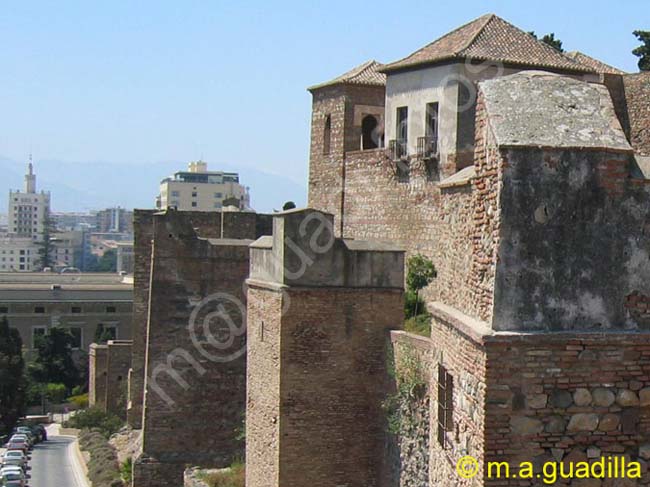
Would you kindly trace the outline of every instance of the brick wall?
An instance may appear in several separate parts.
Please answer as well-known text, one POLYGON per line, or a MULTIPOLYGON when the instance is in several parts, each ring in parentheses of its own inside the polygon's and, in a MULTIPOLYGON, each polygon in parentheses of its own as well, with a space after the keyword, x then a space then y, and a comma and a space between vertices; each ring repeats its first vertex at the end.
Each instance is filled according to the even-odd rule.
POLYGON ((199 238, 194 229, 198 228, 202 235, 214 229, 215 215, 192 215, 172 211, 154 216, 154 237, 148 326, 142 454, 134 466, 142 485, 175 486, 182 482, 182 473, 186 464, 214 467, 225 467, 243 453, 243 444, 235 438, 242 427, 245 406, 245 338, 242 333, 245 307, 244 282, 249 272, 248 240, 208 240, 199 238), (152 483, 159 467, 164 471, 174 473, 164 476, 164 483, 152 483), (229 347, 220 350, 219 343, 227 341, 233 339, 229 347), (220 315, 220 305, 224 306, 229 318, 220 315), (216 414, 219 419, 205 420, 216 414))
POLYGON ((469 455, 482 460, 485 446, 485 430, 490 427, 491 418, 485 414, 487 357, 485 348, 476 337, 481 334, 468 323, 473 323, 472 319, 459 313, 451 307, 444 310, 435 308, 431 334, 432 350, 431 390, 430 455, 429 463, 430 467, 429 485, 482 486, 483 477, 481 471, 474 479, 461 479, 456 472, 456 463, 462 456, 469 455), (441 445, 438 439, 439 430, 438 419, 439 392, 438 374, 440 366, 444 367, 453 379, 453 404, 449 428, 445 430, 445 445, 441 445))
POLYGON ((432 374, 436 370, 433 366, 432 342, 430 338, 412 334, 402 331, 392 331, 391 336, 392 348, 394 360, 394 373, 396 382, 408 377, 411 381, 414 374, 424 380, 425 386, 412 392, 407 403, 395 405, 400 418, 399 430, 396 435, 397 449, 393 464, 396 471, 391 481, 391 485, 402 487, 420 487, 429 485, 429 463, 431 430, 430 419, 432 374))
POLYGON ((252 362, 249 371, 249 408, 247 414, 247 433, 250 443, 247 449, 247 484, 251 487, 287 487, 357 485, 382 485, 383 449, 386 434, 381 405, 386 393, 386 342, 389 328, 398 327, 402 319, 402 292, 397 290, 359 289, 308 289, 288 288, 283 295, 291 303, 280 319, 281 299, 275 289, 266 289, 250 283, 249 305, 249 352, 252 357, 266 356, 262 362, 252 362), (270 382, 270 392, 264 383, 266 376, 270 382), (279 389, 276 394, 270 393, 275 388, 279 389), (248 421, 254 429, 248 430, 248 421))
POLYGON ((630 127, 630 141, 632 145, 637 153, 646 156, 650 156, 650 73, 640 73, 624 75, 623 78, 625 89, 625 96, 630 127))
POLYGON ((120 417, 126 417, 127 391, 128 387, 127 383, 129 371, 131 365, 132 341, 119 341, 109 341, 107 345, 107 355, 106 368, 107 372, 106 379, 106 397, 105 402, 107 411, 120 417))
POLYGON ((89 351, 89 405, 97 407, 103 410, 106 405, 106 386, 107 364, 107 358, 108 350, 106 345, 91 344, 89 351))
MULTIPOLYGON (((486 411, 489 421, 485 433, 486 461, 510 461, 511 469, 521 461, 530 461, 537 465, 546 461, 583 461, 611 456, 625 456, 630 460, 639 460, 639 447, 650 444, 650 335, 646 333, 568 334, 557 333, 486 337, 485 344, 488 353, 486 411)), ((512 479, 508 481, 490 481, 485 485, 537 485, 531 481, 512 479)), ((644 470, 642 481, 629 485, 646 485, 650 483, 645 458, 640 458, 644 470)), ((603 481, 603 486, 628 485, 625 480, 603 481)), ((567 481, 558 481, 558 485, 567 485, 567 481)))
POLYGON ((148 310, 151 255, 151 243, 153 236, 153 210, 134 210, 134 283, 132 364, 129 376, 129 398, 127 406, 127 421, 130 426, 137 429, 142 427, 142 406, 144 386, 145 353, 146 339, 146 327, 148 310))

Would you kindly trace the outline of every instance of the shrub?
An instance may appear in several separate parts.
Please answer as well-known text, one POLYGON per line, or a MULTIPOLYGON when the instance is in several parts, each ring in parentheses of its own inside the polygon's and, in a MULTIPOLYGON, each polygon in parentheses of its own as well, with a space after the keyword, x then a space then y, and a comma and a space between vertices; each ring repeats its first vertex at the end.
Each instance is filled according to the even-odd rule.
POLYGON ((211 487, 245 487, 245 465, 241 462, 236 462, 228 469, 218 472, 206 475, 204 479, 207 484, 211 487))
POLYGON ((120 471, 122 479, 127 485, 131 485, 132 479, 132 458, 128 458, 125 462, 123 462, 120 468, 120 471))
POLYGON ((123 422, 119 417, 105 412, 95 407, 79 411, 62 424, 66 428, 89 429, 96 430, 106 438, 117 432, 123 426, 123 422))
POLYGON ((416 313, 416 307, 418 311, 420 313, 426 312, 426 305, 424 299, 415 292, 416 291, 407 290, 404 295, 404 305, 405 317, 408 318, 413 317, 416 313))
POLYGON ((110 445, 105 437, 98 431, 83 430, 79 437, 80 448, 90 453, 90 459, 88 463, 88 476, 94 487, 122 487, 123 483, 121 477, 115 449, 110 445))
POLYGON ((427 314, 421 314, 408 319, 404 322, 404 330, 413 333, 425 336, 431 336, 431 315, 427 314))
POLYGON ((74 404, 77 408, 82 409, 88 407, 89 400, 88 399, 88 393, 84 393, 86 394, 75 395, 68 398, 67 401, 74 404))
POLYGON ((66 386, 61 383, 48 383, 45 387, 45 392, 48 399, 51 403, 58 404, 64 402, 66 395, 66 386))

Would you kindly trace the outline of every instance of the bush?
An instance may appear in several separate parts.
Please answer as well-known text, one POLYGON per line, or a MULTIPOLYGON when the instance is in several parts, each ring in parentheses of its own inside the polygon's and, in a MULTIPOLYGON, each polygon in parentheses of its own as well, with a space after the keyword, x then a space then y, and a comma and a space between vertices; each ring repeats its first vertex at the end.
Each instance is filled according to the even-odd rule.
POLYGON ((245 465, 240 462, 236 462, 228 469, 207 475, 204 479, 209 486, 210 487, 245 487, 245 465))
POLYGON ((121 477, 115 449, 110 445, 105 437, 98 431, 83 430, 79 437, 80 448, 90 453, 90 459, 88 463, 88 476, 94 487, 122 487, 123 483, 121 477))
POLYGON ((131 485, 132 479, 132 459, 128 458, 125 462, 123 462, 120 468, 120 471, 122 479, 127 485, 131 485))
POLYGON ((68 398, 67 401, 74 404, 77 408, 82 409, 88 407, 89 401, 88 397, 88 393, 84 393, 86 394, 75 395, 68 398))
POLYGON ((405 331, 425 336, 431 336, 431 315, 427 314, 421 314, 408 319, 404 322, 404 329, 405 331))
POLYGON ((66 395, 66 388, 64 384, 60 383, 49 383, 45 385, 45 393, 48 399, 51 403, 58 404, 63 403, 65 399, 66 395))
POLYGON ((106 438, 108 438, 113 434, 120 430, 124 424, 120 418, 114 415, 105 412, 95 407, 79 411, 62 424, 65 428, 87 429, 96 430, 106 438))

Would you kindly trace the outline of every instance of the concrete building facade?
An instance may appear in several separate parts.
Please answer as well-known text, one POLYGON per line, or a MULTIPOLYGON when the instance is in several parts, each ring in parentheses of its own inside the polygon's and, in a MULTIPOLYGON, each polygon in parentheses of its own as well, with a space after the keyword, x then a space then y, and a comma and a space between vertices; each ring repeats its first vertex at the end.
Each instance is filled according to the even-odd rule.
POLYGON ((183 211, 219 211, 232 201, 236 201, 236 208, 243 210, 250 210, 250 197, 248 188, 239 183, 239 175, 233 172, 213 171, 208 171, 207 163, 200 161, 188 163, 188 171, 179 171, 172 176, 162 180, 160 184, 160 193, 157 199, 156 207, 161 209, 172 208, 183 211))
POLYGON ((30 159, 28 166, 28 171, 25 177, 25 183, 23 191, 10 191, 9 195, 8 214, 8 225, 9 233, 16 236, 29 238, 35 241, 41 241, 43 237, 46 222, 49 217, 50 207, 50 196, 49 192, 44 192, 38 193, 36 190, 36 176, 33 171, 33 165, 30 159))

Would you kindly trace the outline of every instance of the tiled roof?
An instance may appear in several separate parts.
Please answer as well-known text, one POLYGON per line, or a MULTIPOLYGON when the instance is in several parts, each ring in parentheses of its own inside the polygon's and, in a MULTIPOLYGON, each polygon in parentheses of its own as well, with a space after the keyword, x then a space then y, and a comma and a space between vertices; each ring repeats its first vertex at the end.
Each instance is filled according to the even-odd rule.
POLYGON ((598 73, 617 74, 625 74, 625 72, 609 65, 599 60, 589 56, 581 52, 577 51, 573 51, 565 53, 566 56, 583 65, 593 70, 598 73))
POLYGON ((312 86, 308 90, 312 90, 334 85, 341 84, 369 85, 374 86, 385 86, 386 82, 386 75, 378 71, 378 70, 382 65, 376 61, 370 60, 358 66, 338 77, 327 82, 312 86))
POLYGON ((593 69, 571 59, 555 49, 493 14, 488 14, 458 28, 403 59, 384 66, 381 71, 388 72, 447 61, 468 59, 489 61, 501 63, 575 72, 593 72, 593 69))

